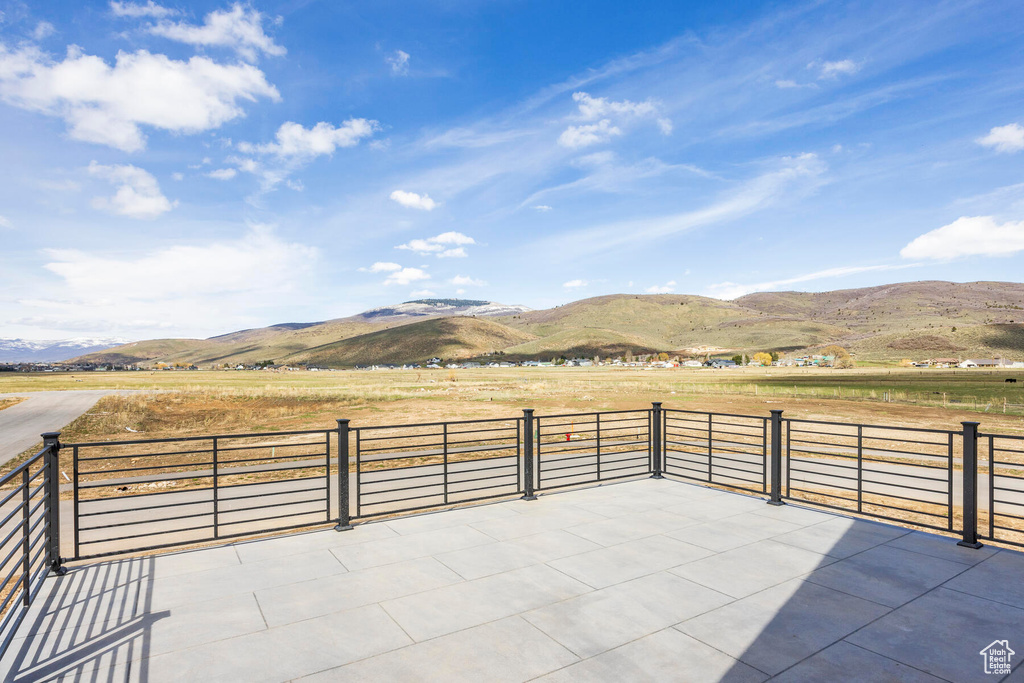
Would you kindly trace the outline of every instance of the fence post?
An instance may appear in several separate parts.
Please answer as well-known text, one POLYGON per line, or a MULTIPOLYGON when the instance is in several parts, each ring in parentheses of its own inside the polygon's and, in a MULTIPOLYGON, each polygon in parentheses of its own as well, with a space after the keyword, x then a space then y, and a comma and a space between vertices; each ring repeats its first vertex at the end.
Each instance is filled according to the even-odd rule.
POLYGON ((662 457, 662 402, 652 402, 652 426, 651 443, 653 455, 653 469, 652 478, 659 479, 663 478, 661 457, 662 457))
POLYGON ((977 495, 977 451, 979 422, 966 421, 961 423, 963 428, 962 476, 963 536, 957 545, 974 549, 981 548, 982 544, 978 542, 977 527, 978 502, 977 495))
POLYGON ((785 505, 781 498, 782 480, 782 410, 771 409, 771 480, 769 505, 785 505))
POLYGON ((48 503, 46 507, 47 541, 47 561, 52 572, 60 576, 67 574, 67 568, 63 566, 60 550, 60 474, 59 453, 61 446, 59 440, 60 432, 48 432, 42 434, 46 456, 45 478, 48 503))
POLYGON ((524 437, 523 452, 524 466, 523 470, 524 474, 524 491, 523 500, 536 500, 534 486, 534 409, 523 409, 524 430, 523 431, 524 437))
POLYGON ((334 530, 339 531, 351 530, 353 527, 350 522, 349 490, 350 486, 349 477, 349 419, 337 419, 338 445, 338 479, 339 521, 334 530))

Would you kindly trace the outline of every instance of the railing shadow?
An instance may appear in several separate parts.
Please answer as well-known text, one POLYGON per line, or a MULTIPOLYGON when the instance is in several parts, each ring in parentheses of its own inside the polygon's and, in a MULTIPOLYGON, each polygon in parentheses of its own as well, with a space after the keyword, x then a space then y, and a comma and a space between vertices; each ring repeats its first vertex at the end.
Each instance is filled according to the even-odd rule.
POLYGON ((151 608, 154 557, 139 557, 100 563, 71 569, 66 576, 47 578, 53 587, 43 591, 32 606, 20 630, 21 637, 14 640, 4 658, 3 679, 11 683, 66 680, 85 681, 147 680, 152 624, 170 615, 168 611, 152 613, 151 608))

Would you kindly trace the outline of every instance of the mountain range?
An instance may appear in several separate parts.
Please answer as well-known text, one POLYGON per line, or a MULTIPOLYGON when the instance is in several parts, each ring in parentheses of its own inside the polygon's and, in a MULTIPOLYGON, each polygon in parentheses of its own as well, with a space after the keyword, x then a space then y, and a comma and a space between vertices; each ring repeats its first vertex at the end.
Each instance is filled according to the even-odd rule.
POLYGON ((1005 282, 954 283, 939 281, 923 281, 818 293, 770 292, 750 294, 730 301, 680 294, 637 295, 618 294, 585 299, 541 311, 478 300, 424 299, 370 310, 355 316, 313 323, 288 323, 201 339, 164 339, 134 342, 80 356, 77 361, 196 364, 202 367, 268 362, 339 367, 374 364, 422 362, 430 358, 471 359, 496 354, 510 360, 545 359, 560 356, 602 357, 665 351, 672 354, 747 353, 768 350, 796 352, 836 343, 847 347, 857 360, 876 362, 943 357, 1024 357, 1024 284, 1005 282))
POLYGON ((10 363, 27 362, 39 362, 44 363, 64 361, 81 355, 103 350, 126 343, 126 339, 112 338, 101 339, 83 338, 62 340, 46 340, 0 339, 0 362, 10 363))

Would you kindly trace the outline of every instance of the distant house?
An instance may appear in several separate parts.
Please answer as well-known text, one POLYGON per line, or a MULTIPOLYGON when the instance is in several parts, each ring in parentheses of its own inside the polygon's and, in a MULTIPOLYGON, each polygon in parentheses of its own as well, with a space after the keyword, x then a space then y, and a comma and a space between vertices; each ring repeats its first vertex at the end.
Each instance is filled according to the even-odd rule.
POLYGON ((1002 365, 1002 361, 991 359, 967 359, 960 363, 958 367, 963 368, 994 367, 998 367, 1002 365))
POLYGON ((697 360, 687 360, 682 363, 682 367, 689 367, 698 368, 704 366, 701 362, 697 360))
POLYGON ((736 362, 732 360, 722 359, 713 359, 705 363, 705 366, 715 368, 729 368, 736 367, 736 362))

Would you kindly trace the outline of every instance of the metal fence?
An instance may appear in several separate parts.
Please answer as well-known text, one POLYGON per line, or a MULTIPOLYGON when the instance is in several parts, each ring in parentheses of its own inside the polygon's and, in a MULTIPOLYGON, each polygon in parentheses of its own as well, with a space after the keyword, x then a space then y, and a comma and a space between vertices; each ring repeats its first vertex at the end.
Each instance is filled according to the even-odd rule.
POLYGON ((667 409, 663 412, 664 454, 664 473, 689 480, 760 493, 767 492, 769 418, 753 416, 667 409))
POLYGON ((980 438, 987 455, 987 499, 989 504, 981 521, 984 531, 980 537, 1011 544, 1024 546, 1024 437, 989 434, 980 434, 980 438))
POLYGON ((73 558, 86 559, 129 552, 154 550, 331 522, 330 477, 332 438, 337 439, 337 430, 300 431, 71 444, 73 477, 73 558))
POLYGON ((652 410, 635 410, 553 415, 533 418, 536 461, 536 490, 544 490, 607 481, 646 474, 652 471, 652 410))
POLYGON ((512 495, 522 491, 521 478, 523 418, 512 418, 354 428, 355 450, 355 518, 410 511, 512 495))
POLYGON ((811 420, 785 419, 785 497, 897 522, 905 522, 926 528, 947 531, 954 531, 954 449, 964 432, 811 420))
POLYGON ((66 571, 62 566, 59 552, 58 483, 58 456, 59 448, 56 434, 45 434, 44 448, 0 479, 0 552, 3 558, 0 562, 0 643, 0 657, 7 650, 32 602, 42 587, 49 570, 61 575, 66 571))
POLYGON ((348 420, 338 420, 335 429, 69 444, 62 447, 55 432, 44 435, 44 449, 0 479, 0 577, 0 652, 1 656, 50 568, 60 573, 60 452, 71 450, 70 500, 65 503, 73 531, 72 558, 76 560, 189 545, 330 523, 338 530, 351 529, 351 521, 503 497, 534 498, 536 492, 647 475, 668 476, 721 488, 769 495, 772 504, 797 501, 925 528, 962 534, 961 546, 980 547, 980 538, 1024 547, 1024 436, 979 433, 977 422, 963 422, 957 431, 786 418, 776 409, 770 417, 667 409, 655 402, 650 409, 536 416, 530 408, 520 417, 351 428, 348 420))

